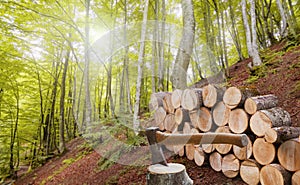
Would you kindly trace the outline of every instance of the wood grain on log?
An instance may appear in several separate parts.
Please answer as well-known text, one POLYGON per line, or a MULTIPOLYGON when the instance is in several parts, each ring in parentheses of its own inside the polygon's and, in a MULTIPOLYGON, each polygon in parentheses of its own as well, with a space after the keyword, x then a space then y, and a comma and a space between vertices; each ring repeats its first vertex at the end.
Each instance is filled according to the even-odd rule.
POLYGON ((300 127, 294 127, 284 126, 282 127, 275 127, 267 129, 265 134, 265 138, 267 142, 272 143, 281 143, 287 140, 298 137, 300 136, 300 127))
POLYGON ((260 165, 254 160, 246 160, 241 163, 240 170, 240 175, 243 181, 250 185, 255 185, 259 184, 260 180, 260 165))
POLYGON ((236 87, 229 87, 225 92, 223 98, 223 100, 226 106, 227 106, 231 109, 238 107, 242 107, 244 103, 247 98, 252 96, 256 93, 253 92, 253 90, 247 89, 242 89, 242 90, 236 87))
MULTIPOLYGON (((233 144, 215 144, 215 147, 217 151, 221 154, 225 154, 229 153, 230 149, 231 151, 232 145, 233 144)), ((215 132, 218 133, 231 133, 228 126, 224 126, 222 127, 218 127, 215 132)))
POLYGON ((202 144, 202 148, 204 152, 208 154, 212 153, 215 149, 215 145, 213 144, 202 144))
POLYGON ((251 97, 246 99, 244 107, 246 112, 249 114, 253 114, 257 111, 265 109, 269 109, 277 106, 278 102, 278 98, 274 95, 270 94, 268 95, 259 96, 251 97))
POLYGON ((206 132, 208 132, 212 127, 212 117, 209 109, 204 107, 201 107, 200 110, 199 116, 198 127, 201 131, 206 132))
POLYGON ((185 89, 183 92, 181 99, 181 106, 185 109, 190 110, 194 110, 198 108, 202 105, 202 89, 185 89))
POLYGON ((213 152, 209 157, 209 161, 210 165, 212 168, 214 170, 218 172, 220 172, 222 169, 222 156, 221 154, 217 152, 213 152))
POLYGON ((289 185, 290 183, 291 176, 288 171, 284 169, 281 165, 277 164, 270 164, 263 167, 262 168, 260 174, 260 181, 262 185, 275 185, 273 184, 280 185, 289 185))
POLYGON ((201 147, 196 147, 194 153, 194 160, 197 166, 201 166, 203 165, 205 160, 207 156, 206 155, 201 147))
POLYGON ((235 145, 233 145, 233 151, 235 156, 240 160, 245 160, 250 158, 252 154, 252 143, 249 137, 247 137, 248 139, 248 145, 244 147, 240 147, 235 145))
POLYGON ((219 126, 225 126, 228 122, 231 110, 232 109, 230 109, 226 106, 225 106, 224 102, 220 101, 222 102, 216 103, 218 104, 214 107, 213 112, 213 119, 216 125, 219 126))
POLYGON ((275 146, 273 144, 266 142, 264 138, 258 138, 254 141, 253 146, 253 155, 255 159, 258 163, 262 165, 266 165, 272 163, 275 158, 276 152, 275 146))
POLYGON ((172 95, 173 94, 169 93, 165 95, 163 99, 163 106, 167 113, 169 113, 173 114, 175 110, 174 105, 173 107, 172 101, 171 99, 172 95))
POLYGON ((166 166, 159 164, 152 165, 148 167, 147 184, 148 185, 157 185, 176 184, 180 184, 191 185, 194 183, 193 182, 189 177, 186 171, 186 169, 184 165, 175 163, 168 163, 168 166, 166 166))
POLYGON ((166 130, 171 132, 171 133, 177 130, 178 125, 177 124, 175 121, 174 114, 167 114, 164 120, 164 127, 166 130))
POLYGON ((222 171, 225 176, 229 178, 233 178, 237 176, 239 174, 240 164, 239 160, 232 154, 228 154, 224 156, 222 160, 222 171))
POLYGON ((155 124, 157 124, 153 126, 157 126, 164 122, 164 120, 166 116, 166 112, 164 108, 163 107, 159 107, 155 110, 154 114, 155 124))
POLYGON ((230 130, 234 133, 243 133, 248 127, 248 116, 246 112, 242 109, 235 109, 231 111, 230 114, 229 118, 228 123, 230 130))
POLYGON ((181 99, 183 91, 179 89, 175 89, 172 93, 171 97, 171 101, 173 106, 175 109, 180 107, 181 105, 181 99))
POLYGON ((196 109, 196 110, 189 111, 189 115, 190 121, 195 128, 198 128, 198 125, 200 113, 200 109, 196 109))
POLYGON ((290 126, 291 124, 291 120, 290 116, 288 112, 279 107, 275 107, 270 109, 257 111, 250 119, 250 127, 253 133, 260 137, 264 136, 267 129, 272 128, 270 127, 290 126))
POLYGON ((191 121, 189 116, 189 112, 185 109, 181 108, 177 108, 174 115, 175 117, 175 121, 177 124, 178 125, 179 125, 185 122, 189 122, 191 121))
POLYGON ((300 170, 296 171, 292 176, 291 183, 293 185, 300 185, 300 170))
POLYGON ((159 108, 157 107, 162 107, 163 105, 163 99, 166 94, 170 94, 166 92, 158 92, 156 93, 151 94, 149 104, 149 109, 151 112, 156 110, 157 109, 159 108))
POLYGON ((205 106, 209 108, 213 107, 218 101, 222 101, 222 98, 224 93, 224 89, 221 88, 214 85, 208 84, 210 85, 208 85, 204 87, 202 93, 204 107, 205 106))
POLYGON ((295 171, 300 170, 300 162, 299 158, 300 154, 300 141, 299 136, 298 138, 287 140, 289 141, 285 141, 283 144, 282 143, 278 149, 278 152, 277 156, 280 163, 284 168, 290 171, 295 171))

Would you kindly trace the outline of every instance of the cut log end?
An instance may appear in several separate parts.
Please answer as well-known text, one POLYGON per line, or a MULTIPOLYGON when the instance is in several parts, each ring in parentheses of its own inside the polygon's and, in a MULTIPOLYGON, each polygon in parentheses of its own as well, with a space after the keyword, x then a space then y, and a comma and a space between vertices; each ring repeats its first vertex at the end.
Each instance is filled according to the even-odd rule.
POLYGON ((278 164, 269 164, 271 165, 267 165, 262 168, 260 174, 260 181, 262 185, 274 185, 272 184, 281 185, 286 185, 290 184, 290 177, 291 179, 289 172, 284 169, 283 167, 278 164))
POLYGON ((300 139, 298 138, 294 139, 292 139, 287 141, 280 145, 277 156, 280 163, 284 168, 290 171, 295 171, 300 170, 300 162, 299 158, 300 154, 300 139))
POLYGON ((292 177, 291 181, 292 185, 300 185, 300 170, 296 171, 292 176, 292 177))
POLYGON ((253 154, 255 159, 258 163, 262 165, 266 165, 272 163, 275 158, 276 152, 275 146, 273 144, 266 142, 264 138, 257 138, 254 143, 253 146, 253 154))
POLYGON ((224 156, 222 160, 222 171, 225 176, 229 178, 233 178, 237 176, 239 174, 240 164, 238 159, 232 154, 227 154, 229 155, 224 156))
POLYGON ((250 185, 257 185, 259 183, 260 179, 260 168, 258 164, 253 160, 246 160, 248 161, 243 161, 241 164, 240 171, 240 175, 243 181, 250 185))

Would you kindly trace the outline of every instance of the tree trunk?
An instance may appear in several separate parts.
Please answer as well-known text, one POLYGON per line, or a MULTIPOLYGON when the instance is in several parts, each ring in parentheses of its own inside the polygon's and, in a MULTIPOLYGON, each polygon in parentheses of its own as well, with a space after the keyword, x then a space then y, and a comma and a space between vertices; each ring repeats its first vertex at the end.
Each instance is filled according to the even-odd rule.
POLYGON ((229 118, 228 123, 230 130, 234 133, 241 133, 245 132, 248 127, 248 122, 249 118, 246 112, 242 109, 238 109, 231 110, 229 118))
POLYGON ((240 164, 239 160, 232 154, 227 154, 229 155, 225 155, 222 160, 222 171, 225 176, 229 178, 233 178, 237 176, 239 174, 240 164))
POLYGON ((276 127, 270 128, 266 130, 265 137, 264 137, 267 142, 272 143, 283 143, 283 142, 293 138, 299 137, 300 135, 300 127, 296 127, 284 126, 282 127, 276 127))
POLYGON ((300 154, 300 139, 299 137, 297 138, 286 141, 282 144, 280 146, 278 150, 277 156, 280 163, 284 168, 288 170, 293 172, 299 170, 300 170, 300 162, 299 158, 300 154))
POLYGON ((281 23, 282 27, 280 27, 280 35, 281 37, 285 37, 287 34, 287 19, 286 14, 284 10, 283 6, 280 0, 276 0, 276 3, 281 17, 282 25, 281 23))
POLYGON ((278 98, 274 95, 271 94, 267 95, 259 96, 247 98, 245 102, 244 108, 247 113, 252 115, 253 114, 257 111, 265 109, 269 109, 277 106, 278 102, 278 98))
POLYGON ((262 165, 266 165, 272 163, 275 158, 276 152, 275 146, 272 144, 265 141, 264 138, 257 138, 253 144, 253 155, 255 159, 258 163, 262 165))
POLYGON ((174 89, 179 88, 177 89, 182 89, 186 88, 187 84, 187 71, 192 54, 193 50, 193 46, 195 29, 195 23, 193 6, 193 2, 190 0, 182 0, 181 2, 182 6, 183 20, 183 30, 182 37, 175 61, 175 63, 171 79, 173 88, 174 89))
POLYGON ((148 167, 147 185, 167 185, 172 184, 177 185, 175 184, 191 185, 194 183, 193 182, 189 177, 186 171, 186 169, 184 165, 176 163, 168 163, 168 166, 166 166, 159 164, 152 165, 148 167))
POLYGON ((240 170, 240 175, 243 181, 248 184, 251 185, 255 185, 259 184, 260 180, 260 165, 254 160, 246 160, 241 163, 240 170))
POLYGON ((261 137, 265 135, 266 130, 272 127, 289 126, 291 125, 291 119, 289 113, 281 108, 277 107, 276 107, 274 108, 273 108, 265 110, 261 110, 257 112, 251 117, 250 122, 250 127, 253 133, 258 136, 261 137))
POLYGON ((250 57, 253 56, 252 47, 252 43, 251 32, 248 19, 246 3, 246 0, 241 0, 242 15, 243 19, 244 26, 246 37, 246 42, 247 46, 248 54, 250 57))
POLYGON ((136 97, 134 109, 133 124, 133 130, 137 133, 139 130, 140 125, 139 114, 140 103, 141 91, 141 82, 143 74, 143 66, 142 68, 144 58, 145 50, 145 42, 147 27, 147 22, 148 8, 149 0, 145 0, 144 10, 143 15, 143 21, 141 33, 141 40, 139 53, 138 60, 138 73, 136 85, 136 97))
POLYGON ((231 110, 231 109, 226 106, 225 105, 222 100, 221 102, 220 100, 220 102, 216 104, 216 105, 213 109, 213 119, 216 125, 219 126, 225 126, 228 122, 231 110))
POLYGON ((260 181, 262 185, 270 185, 274 184, 279 185, 288 185, 290 184, 291 176, 288 171, 278 164, 271 164, 263 167, 262 168, 260 174, 260 181))
POLYGON ((258 66, 262 64, 261 58, 260 58, 258 50, 257 39, 256 18, 255 7, 255 1, 257 0, 249 0, 250 4, 251 23, 252 43, 252 57, 253 61, 252 62, 253 66, 258 66))

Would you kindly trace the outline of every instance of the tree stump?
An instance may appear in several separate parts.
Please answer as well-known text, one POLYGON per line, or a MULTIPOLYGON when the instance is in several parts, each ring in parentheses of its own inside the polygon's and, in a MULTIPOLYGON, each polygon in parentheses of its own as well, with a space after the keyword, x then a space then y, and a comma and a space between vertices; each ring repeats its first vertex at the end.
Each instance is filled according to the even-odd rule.
POLYGON ((176 163, 168 163, 168 166, 166 166, 159 164, 152 165, 148 167, 147 184, 148 185, 191 185, 193 184, 193 180, 191 180, 186 171, 186 169, 184 165, 176 163))

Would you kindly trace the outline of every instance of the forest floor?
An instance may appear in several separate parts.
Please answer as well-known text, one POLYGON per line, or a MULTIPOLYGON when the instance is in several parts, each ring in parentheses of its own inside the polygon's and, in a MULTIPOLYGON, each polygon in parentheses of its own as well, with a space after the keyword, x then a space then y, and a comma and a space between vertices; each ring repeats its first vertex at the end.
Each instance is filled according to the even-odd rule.
MULTIPOLYGON (((122 161, 130 161, 133 157, 137 160, 140 160, 140 165, 123 165, 117 162, 110 166, 102 170, 99 169, 99 162, 102 158, 99 153, 91 149, 83 138, 76 138, 67 144, 68 151, 64 155, 53 158, 43 165, 20 177, 15 183, 16 185, 29 184, 73 184, 71 185, 82 184, 146 184, 147 167, 150 163, 149 158, 149 151, 148 147, 139 147, 121 156, 122 161)), ((230 75, 228 82, 230 86, 234 86, 252 88, 256 89, 261 94, 275 94, 279 99, 279 105, 290 113, 292 120, 294 126, 300 126, 300 46, 294 46, 286 47, 287 43, 282 43, 274 46, 261 54, 264 61, 263 66, 251 72, 247 66, 251 59, 247 59, 230 67, 230 75)), ((225 184, 229 185, 234 184, 244 184, 240 178, 228 179, 220 172, 214 172, 206 162, 202 167, 198 167, 194 162, 172 155, 168 158, 168 162, 175 162, 183 164, 187 167, 187 171, 190 177, 194 180, 194 184, 225 184)))

